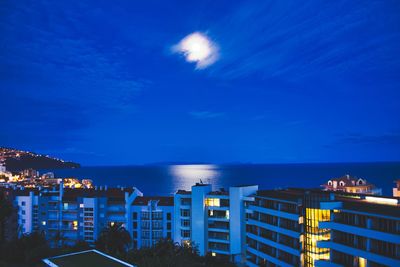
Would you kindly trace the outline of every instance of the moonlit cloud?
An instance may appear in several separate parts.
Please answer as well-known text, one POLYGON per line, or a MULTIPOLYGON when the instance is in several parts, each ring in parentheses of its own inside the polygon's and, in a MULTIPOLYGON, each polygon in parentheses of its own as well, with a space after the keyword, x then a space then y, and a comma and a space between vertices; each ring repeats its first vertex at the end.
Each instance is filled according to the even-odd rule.
POLYGON ((172 47, 172 51, 175 53, 179 53, 184 55, 187 62, 196 62, 196 69, 203 69, 209 66, 215 62, 218 58, 218 46, 213 42, 204 34, 199 32, 195 32, 188 35, 184 38, 177 44, 172 47))

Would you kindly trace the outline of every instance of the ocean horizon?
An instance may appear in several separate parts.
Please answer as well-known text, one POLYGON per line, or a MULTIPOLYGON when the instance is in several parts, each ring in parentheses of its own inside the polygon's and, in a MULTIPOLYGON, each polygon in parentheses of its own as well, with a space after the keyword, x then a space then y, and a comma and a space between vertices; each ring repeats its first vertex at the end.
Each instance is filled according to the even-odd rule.
POLYGON ((85 166, 74 169, 62 169, 40 170, 41 174, 50 170, 55 173, 56 177, 71 177, 92 179, 96 186, 121 187, 136 187, 145 195, 172 195, 179 189, 189 190, 192 185, 199 182, 212 184, 214 190, 231 186, 247 184, 259 184, 259 189, 296 188, 318 188, 329 179, 342 176, 348 174, 352 176, 362 178, 382 189, 384 195, 392 195, 393 181, 400 178, 400 162, 375 162, 371 163, 302 163, 280 164, 153 164, 118 166, 85 166))

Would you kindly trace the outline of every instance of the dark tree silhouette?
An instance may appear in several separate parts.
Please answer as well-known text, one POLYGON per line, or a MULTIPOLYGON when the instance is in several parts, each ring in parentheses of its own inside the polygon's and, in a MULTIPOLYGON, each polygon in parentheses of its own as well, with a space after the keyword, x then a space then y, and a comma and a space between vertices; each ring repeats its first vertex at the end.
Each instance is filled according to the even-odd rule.
POLYGON ((5 224, 7 217, 8 217, 12 214, 13 210, 13 206, 11 201, 6 197, 5 192, 0 192, 0 243, 4 242, 5 234, 5 224))
POLYGON ((103 229, 98 240, 96 242, 96 247, 101 250, 105 251, 107 253, 114 255, 124 255, 131 243, 131 239, 128 231, 120 224, 115 223, 103 229))

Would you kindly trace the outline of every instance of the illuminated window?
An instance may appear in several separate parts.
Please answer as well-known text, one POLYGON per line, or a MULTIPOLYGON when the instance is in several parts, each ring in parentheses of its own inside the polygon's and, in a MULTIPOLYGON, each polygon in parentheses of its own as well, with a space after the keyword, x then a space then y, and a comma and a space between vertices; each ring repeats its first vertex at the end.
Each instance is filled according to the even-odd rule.
POLYGON ((46 221, 42 221, 42 225, 45 226, 46 225, 46 221))
POLYGON ((215 257, 216 255, 216 253, 214 252, 212 252, 212 256, 215 257))
POLYGON ((205 201, 206 206, 209 206, 220 207, 220 199, 218 198, 207 198, 205 201))
POLYGON ((230 214, 228 209, 226 212, 226 218, 229 219, 229 216, 230 214))
POLYGON ((80 208, 84 208, 84 204, 80 204, 80 208))
POLYGON ((77 230, 78 228, 78 221, 73 221, 73 230, 77 230))
POLYGON ((63 203, 63 206, 65 210, 68 210, 68 203, 63 203))
POLYGON ((319 228, 319 222, 330 221, 330 210, 325 210, 309 208, 306 208, 305 225, 305 231, 306 229, 305 238, 305 254, 306 266, 314 266, 316 260, 329 260, 330 254, 330 250, 327 248, 317 248, 317 241, 325 241, 330 240, 330 231, 327 229, 319 228))

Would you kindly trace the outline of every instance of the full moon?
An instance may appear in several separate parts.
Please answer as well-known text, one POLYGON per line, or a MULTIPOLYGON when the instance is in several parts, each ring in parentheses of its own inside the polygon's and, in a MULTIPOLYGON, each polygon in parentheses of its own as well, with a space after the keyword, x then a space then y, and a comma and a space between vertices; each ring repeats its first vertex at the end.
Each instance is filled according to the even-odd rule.
POLYGON ((216 44, 211 41, 206 35, 199 32, 195 32, 188 35, 179 42, 178 44, 173 47, 173 51, 178 52, 183 54, 188 62, 196 62, 199 69, 204 68, 214 63, 217 59, 218 50, 216 44))

